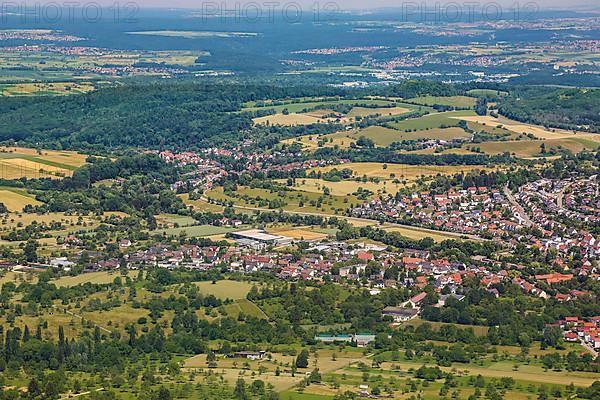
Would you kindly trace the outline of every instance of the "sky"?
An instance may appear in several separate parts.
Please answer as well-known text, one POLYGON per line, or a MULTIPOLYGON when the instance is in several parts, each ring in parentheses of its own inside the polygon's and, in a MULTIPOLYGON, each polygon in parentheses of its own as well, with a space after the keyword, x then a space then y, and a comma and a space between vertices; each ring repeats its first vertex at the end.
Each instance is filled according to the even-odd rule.
MULTIPOLYGON (((424 2, 428 4, 440 3, 442 5, 455 2, 461 4, 468 2, 473 2, 483 4, 495 2, 505 7, 509 7, 517 2, 524 5, 530 2, 529 0, 337 0, 333 0, 342 9, 367 9, 389 7, 396 7, 401 8, 403 3, 416 3, 420 4, 424 2)), ((219 3, 236 4, 234 3, 247 4, 253 2, 260 4, 267 2, 272 2, 284 4, 291 2, 295 2, 307 8, 316 3, 320 3, 322 6, 332 0, 144 0, 134 1, 142 7, 198 8, 202 8, 203 3, 219 3)), ((533 2, 539 5, 540 9, 553 8, 573 10, 575 8, 594 9, 600 11, 600 0, 534 0, 533 2)), ((100 0, 99 3, 110 4, 114 4, 116 0, 100 0)))

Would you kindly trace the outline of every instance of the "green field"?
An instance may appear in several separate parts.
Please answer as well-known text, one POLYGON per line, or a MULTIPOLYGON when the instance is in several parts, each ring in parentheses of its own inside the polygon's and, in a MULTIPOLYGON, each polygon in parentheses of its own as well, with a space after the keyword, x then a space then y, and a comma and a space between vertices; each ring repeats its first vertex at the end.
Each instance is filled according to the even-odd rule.
POLYGON ((252 302, 246 299, 239 299, 234 302, 230 304, 228 304, 225 308, 227 315, 234 318, 238 318, 239 315, 243 313, 245 315, 262 319, 268 320, 269 318, 261 309, 252 302))
POLYGON ((161 229, 151 232, 154 233, 178 236, 184 234, 189 237, 203 237, 216 235, 225 233, 230 232, 233 228, 226 227, 222 227, 210 225, 195 225, 193 226, 187 226, 175 228, 161 229))
MULTIPOLYGON (((113 271, 108 272, 104 271, 100 272, 93 272, 84 274, 80 274, 75 276, 68 276, 62 277, 53 282, 57 287, 68 287, 86 283, 103 284, 107 284, 113 282, 115 278, 119 277, 124 278, 118 271, 113 272, 113 271)), ((134 278, 138 274, 134 271, 130 271, 127 276, 134 278)))
POLYGON ((272 191, 264 189, 244 187, 240 186, 236 192, 232 193, 224 193, 223 188, 217 188, 206 193, 207 198, 219 201, 233 202, 238 207, 246 207, 250 209, 269 209, 269 204, 273 201, 281 201, 285 205, 272 209, 281 208, 288 211, 293 211, 317 213, 340 214, 352 204, 358 204, 363 202, 353 195, 345 196, 338 196, 292 190, 282 191, 272 191))
POLYGON ((391 129, 379 126, 371 126, 352 135, 357 139, 363 136, 372 140, 376 145, 386 147, 397 141, 408 140, 435 139, 450 141, 454 139, 471 137, 470 135, 462 129, 457 127, 443 128, 428 128, 414 132, 407 132, 400 130, 391 129))
POLYGON ((477 115, 473 111, 465 110, 460 111, 455 111, 430 114, 419 118, 409 119, 390 124, 396 129, 401 130, 421 130, 445 127, 453 127, 458 126, 459 121, 456 117, 473 116, 477 115))
POLYGON ((489 89, 472 89, 467 92, 467 94, 474 96, 504 96, 508 95, 508 93, 504 91, 500 91, 489 89))
POLYGON ((390 100, 370 99, 345 99, 341 100, 328 100, 296 102, 291 101, 291 102, 281 105, 266 105, 261 107, 251 106, 242 108, 242 111, 251 112, 263 110, 273 110, 277 113, 281 113, 285 108, 291 113, 299 113, 307 109, 313 109, 319 106, 325 107, 329 106, 329 107, 337 105, 367 105, 373 107, 388 107, 393 105, 396 103, 390 100))
POLYGON ((406 100, 407 102, 419 104, 429 106, 439 105, 455 107, 460 108, 470 108, 474 106, 476 102, 475 98, 464 96, 452 96, 448 97, 440 96, 423 96, 406 100))

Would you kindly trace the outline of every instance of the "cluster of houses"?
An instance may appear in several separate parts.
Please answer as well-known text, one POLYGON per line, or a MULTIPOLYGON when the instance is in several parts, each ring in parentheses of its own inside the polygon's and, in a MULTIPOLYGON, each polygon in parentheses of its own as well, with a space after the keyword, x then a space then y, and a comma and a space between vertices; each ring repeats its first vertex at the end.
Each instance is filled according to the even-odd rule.
POLYGON ((266 173, 274 171, 283 172, 288 172, 326 166, 335 163, 345 163, 349 160, 336 160, 312 159, 300 161, 289 161, 301 155, 299 154, 282 152, 264 153, 246 153, 239 149, 230 150, 214 148, 209 148, 200 153, 189 152, 155 151, 148 152, 158 154, 164 161, 183 167, 193 166, 194 170, 185 174, 183 178, 171 185, 172 190, 176 191, 180 188, 187 188, 191 187, 197 190, 211 190, 217 182, 231 174, 240 175, 246 172, 261 172, 266 173), (241 170, 228 168, 221 162, 223 158, 229 158, 237 164, 241 161, 245 167, 241 170))
POLYGON ((368 201, 352 210, 353 216, 393 222, 400 222, 408 220, 421 226, 443 231, 486 236, 514 244, 526 242, 544 252, 553 249, 560 257, 565 258, 572 256, 574 250, 580 253, 584 263, 589 267, 588 260, 597 259, 600 255, 600 242, 589 232, 583 229, 567 228, 555 220, 554 215, 559 215, 563 218, 573 215, 578 216, 577 220, 591 223, 600 217, 599 212, 594 215, 582 214, 566 208, 562 205, 564 191, 568 185, 580 184, 580 181, 553 181, 545 179, 525 185, 521 188, 517 196, 519 203, 508 198, 498 190, 485 187, 472 187, 462 190, 451 189, 444 194, 435 194, 428 192, 413 193, 405 196, 390 196, 384 199, 379 198, 368 201), (524 230, 530 227, 539 228, 541 237, 524 230))
POLYGON ((600 223, 600 193, 597 176, 593 176, 588 179, 577 180, 570 185, 570 191, 564 195, 564 200, 565 206, 574 217, 583 220, 588 220, 594 223, 600 223))
POLYGON ((592 349, 600 349, 600 316, 597 316, 590 318, 586 321, 578 317, 566 317, 562 320, 558 321, 558 325, 563 329, 565 342, 580 342, 587 343, 592 349))
POLYGON ((466 234, 480 234, 485 233, 502 238, 509 232, 514 232, 523 227, 514 216, 515 212, 500 191, 495 189, 490 190, 486 187, 470 187, 462 190, 452 189, 445 193, 439 194, 432 193, 427 191, 404 196, 390 196, 386 199, 374 199, 363 204, 353 210, 353 216, 382 220, 393 221, 409 219, 420 225, 439 230, 449 231, 466 234))

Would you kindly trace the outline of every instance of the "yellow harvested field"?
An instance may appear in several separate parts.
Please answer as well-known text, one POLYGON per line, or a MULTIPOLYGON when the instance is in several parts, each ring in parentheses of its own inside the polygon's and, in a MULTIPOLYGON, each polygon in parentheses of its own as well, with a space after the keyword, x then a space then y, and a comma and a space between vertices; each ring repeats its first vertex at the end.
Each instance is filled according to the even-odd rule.
POLYGON ((4 204, 8 209, 10 211, 22 211, 26 205, 32 205, 34 206, 43 204, 31 197, 9 190, 0 190, 0 202, 4 204))
POLYGON ((468 172, 474 170, 491 169, 481 166, 473 166, 469 165, 459 166, 414 165, 400 164, 388 164, 386 169, 383 163, 376 163, 366 162, 364 163, 351 163, 312 169, 315 171, 327 172, 333 169, 351 169, 356 177, 361 177, 365 175, 369 178, 392 179, 390 174, 394 174, 396 178, 400 180, 407 179, 411 179, 422 176, 428 176, 440 174, 445 175, 450 175, 462 172, 468 172))
POLYGON ((430 230, 423 229, 416 227, 403 227, 392 226, 388 227, 384 227, 383 229, 388 232, 398 232, 403 236, 413 240, 418 240, 426 238, 430 238, 437 242, 441 242, 450 239, 456 239, 460 236, 449 234, 451 233, 438 232, 430 230))
POLYGON ((46 83, 39 82, 35 83, 20 83, 0 85, 0 93, 4 96, 10 97, 15 96, 51 95, 61 95, 87 93, 95 89, 92 84, 83 82, 82 83, 68 82, 58 82, 46 83))
POLYGON ((0 164, 8 165, 8 166, 16 168, 21 168, 25 170, 42 171, 45 173, 61 173, 66 172, 66 170, 52 165, 43 164, 26 159, 12 158, 14 159, 6 159, 0 160, 0 164))
POLYGON ((305 240, 310 241, 317 240, 326 239, 328 235, 323 233, 307 229, 289 229, 291 230, 275 231, 270 232, 274 234, 292 238, 296 240, 305 240))
POLYGON ((383 180, 377 183, 375 182, 362 182, 350 181, 330 182, 322 179, 304 178, 296 181, 294 188, 301 191, 317 193, 323 193, 324 189, 327 187, 332 195, 343 196, 357 192, 359 188, 371 191, 376 194, 384 191, 393 194, 405 186, 400 183, 397 184, 387 180, 383 180))
POLYGON ((255 284, 253 283, 228 280, 224 280, 215 282, 214 284, 210 281, 196 282, 195 285, 199 287, 200 291, 203 295, 213 295, 218 298, 223 299, 228 299, 236 300, 245 299, 253 286, 260 286, 259 282, 255 284))
POLYGON ((74 169, 85 165, 87 156, 74 152, 62 151, 40 150, 28 148, 14 147, 0 147, 0 178, 5 179, 18 179, 24 177, 30 178, 71 176, 74 169))
POLYGON ((388 116, 392 116, 404 114, 410 112, 411 110, 407 108, 399 107, 393 107, 387 108, 383 107, 379 108, 355 107, 346 115, 350 118, 371 116, 374 115, 388 116))
POLYGON ((53 172, 49 171, 41 164, 29 164, 29 168, 23 159, 13 159, 11 160, 0 160, 0 178, 2 179, 13 180, 23 178, 23 177, 28 178, 56 177, 60 175, 64 176, 69 175, 70 171, 66 170, 55 171, 53 172))
MULTIPOLYGON (((10 214, 6 226, 10 229, 19 225, 27 226, 28 225, 35 221, 39 223, 44 223, 49 224, 53 222, 60 222, 64 225, 76 224, 80 216, 66 215, 62 213, 54 212, 56 213, 36 214, 28 214, 24 213, 14 214, 10 214)), ((86 216, 81 218, 82 223, 88 224, 95 222, 94 217, 86 216)), ((113 214, 119 215, 120 214, 125 215, 127 214, 112 212, 103 214, 106 216, 113 214)))
POLYGON ((300 125, 308 125, 318 123, 325 123, 326 121, 316 117, 304 114, 291 113, 287 115, 281 114, 276 114, 257 118, 253 119, 253 122, 258 125, 261 124, 293 126, 300 125))
POLYGON ((543 127, 529 124, 525 124, 505 118, 497 118, 490 116, 468 116, 464 117, 453 117, 455 118, 469 122, 473 122, 490 126, 497 126, 501 125, 503 128, 518 134, 531 134, 540 139, 550 139, 569 138, 577 135, 574 132, 561 129, 547 129, 543 127))
POLYGON ((488 142, 477 144, 481 151, 488 154, 500 154, 507 152, 521 158, 525 158, 542 157, 541 150, 542 142, 547 152, 552 149, 559 150, 564 149, 576 153, 586 150, 593 150, 598 147, 600 143, 586 138, 589 135, 579 135, 576 137, 572 136, 568 138, 541 140, 504 141, 494 142, 488 142))

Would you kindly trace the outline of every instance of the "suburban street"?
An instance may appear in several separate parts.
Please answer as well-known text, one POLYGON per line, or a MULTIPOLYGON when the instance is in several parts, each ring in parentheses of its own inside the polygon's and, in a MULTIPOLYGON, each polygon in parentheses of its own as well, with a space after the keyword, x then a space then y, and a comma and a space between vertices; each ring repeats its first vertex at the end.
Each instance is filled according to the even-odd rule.
POLYGON ((524 222, 525 225, 529 227, 534 226, 534 224, 529 217, 523 208, 516 200, 510 189, 509 190, 508 185, 507 184, 504 188, 504 193, 510 203, 516 208, 517 212, 517 216, 521 218, 524 222))

